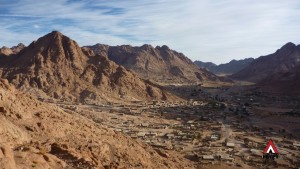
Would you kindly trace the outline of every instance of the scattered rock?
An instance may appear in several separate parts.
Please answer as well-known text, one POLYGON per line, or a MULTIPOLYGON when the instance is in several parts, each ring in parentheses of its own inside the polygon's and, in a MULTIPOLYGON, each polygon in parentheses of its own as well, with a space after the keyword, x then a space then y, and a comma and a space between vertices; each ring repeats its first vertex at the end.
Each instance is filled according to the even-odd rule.
POLYGON ((168 158, 169 156, 169 154, 164 151, 160 149, 154 149, 159 155, 165 158, 168 158))
POLYGON ((14 157, 14 154, 11 148, 5 145, 0 145, 0 169, 17 169, 14 157))

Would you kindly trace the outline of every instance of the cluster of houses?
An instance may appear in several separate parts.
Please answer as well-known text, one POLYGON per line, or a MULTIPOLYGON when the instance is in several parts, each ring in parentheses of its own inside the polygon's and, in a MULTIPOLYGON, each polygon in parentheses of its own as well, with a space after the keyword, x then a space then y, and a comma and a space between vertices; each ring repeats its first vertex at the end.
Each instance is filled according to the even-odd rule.
MULTIPOLYGON (((205 102, 192 100, 175 102, 153 101, 149 102, 135 101, 131 105, 113 104, 109 106, 113 108, 109 112, 114 114, 110 119, 110 127, 118 132, 122 132, 134 139, 139 139, 154 147, 185 152, 186 153, 194 154, 200 163, 205 164, 213 164, 222 161, 231 164, 238 165, 237 158, 252 166, 262 165, 261 154, 266 143, 260 141, 250 140, 246 141, 245 138, 250 137, 268 140, 268 137, 277 138, 281 138, 280 133, 272 130, 263 129, 253 125, 244 124, 245 117, 249 117, 254 116, 254 113, 248 110, 247 106, 238 103, 243 102, 243 99, 247 99, 254 106, 256 99, 255 97, 246 97, 224 105, 219 102, 205 102), (161 123, 147 122, 140 122, 132 120, 121 121, 121 117, 126 115, 152 118, 161 117, 171 120, 168 122, 161 123), (224 136, 221 131, 223 124, 219 122, 219 119, 232 126, 231 130, 235 133, 230 140, 224 140, 224 136)), ((281 145, 280 150, 287 158, 291 163, 297 166, 300 162, 297 158, 300 159, 299 155, 290 152, 300 152, 300 142, 285 142, 286 140, 279 139, 275 141, 281 145)), ((219 96, 206 96, 217 101, 227 99, 219 96)), ((63 107, 72 110, 77 110, 77 106, 69 105, 63 107)))

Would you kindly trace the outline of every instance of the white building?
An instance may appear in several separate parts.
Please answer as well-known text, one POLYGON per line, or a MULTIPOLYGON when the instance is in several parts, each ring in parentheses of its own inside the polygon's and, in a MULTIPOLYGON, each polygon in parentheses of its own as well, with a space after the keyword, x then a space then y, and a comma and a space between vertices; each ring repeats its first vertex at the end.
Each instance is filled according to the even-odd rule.
POLYGON ((232 147, 232 148, 236 146, 234 145, 236 144, 228 142, 226 145, 228 147, 232 147))

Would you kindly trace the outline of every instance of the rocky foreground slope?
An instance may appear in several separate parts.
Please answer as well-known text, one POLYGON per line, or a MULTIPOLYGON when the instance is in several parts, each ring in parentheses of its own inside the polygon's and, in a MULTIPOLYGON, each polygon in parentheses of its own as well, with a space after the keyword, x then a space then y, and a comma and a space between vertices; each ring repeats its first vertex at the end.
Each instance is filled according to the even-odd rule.
POLYGON ((78 168, 82 169, 87 168, 138 168, 142 169, 147 168, 194 168, 191 164, 183 158, 177 156, 171 153, 167 154, 161 151, 155 150, 146 145, 101 126, 73 112, 67 112, 55 106, 38 101, 31 97, 17 90, 13 87, 5 80, 0 80, 0 169, 34 168, 47 169, 51 168, 56 169, 68 168, 66 169, 78 168))
POLYGON ((24 91, 33 90, 40 95, 45 95, 59 99, 84 102, 87 100, 108 101, 119 100, 147 100, 158 99, 165 100, 172 99, 173 96, 152 85, 146 81, 140 79, 137 75, 121 66, 111 61, 106 57, 101 54, 94 54, 94 52, 86 48, 79 47, 77 43, 59 32, 55 31, 44 36, 33 42, 18 53, 12 54, 3 53, 0 57, 0 77, 7 80, 18 88, 24 91))
POLYGON ((129 45, 115 46, 111 46, 100 44, 96 44, 95 46, 86 46, 91 49, 96 53, 105 54, 108 58, 116 63, 121 65, 128 69, 133 71, 137 74, 144 79, 150 79, 156 82, 169 83, 199 83, 207 81, 216 81, 220 80, 217 76, 205 70, 198 67, 189 59, 183 54, 170 49, 168 46, 158 46, 154 48, 150 45, 145 45, 138 47, 134 47, 129 45))

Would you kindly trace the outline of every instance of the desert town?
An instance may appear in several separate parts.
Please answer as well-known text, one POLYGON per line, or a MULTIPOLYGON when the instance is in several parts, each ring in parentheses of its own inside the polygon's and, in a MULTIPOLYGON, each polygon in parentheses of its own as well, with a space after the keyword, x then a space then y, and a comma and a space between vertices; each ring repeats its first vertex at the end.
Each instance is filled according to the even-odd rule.
POLYGON ((76 105, 64 102, 56 102, 51 99, 50 102, 54 103, 68 111, 75 111, 80 114, 117 132, 120 132, 134 139, 139 139, 155 148, 162 156, 168 158, 168 151, 176 151, 199 166, 212 165, 218 165, 222 162, 234 167, 262 167, 269 166, 287 168, 294 168, 300 165, 300 145, 299 124, 299 99, 287 97, 280 97, 272 96, 273 102, 263 102, 264 99, 271 100, 265 96, 256 93, 244 95, 237 94, 227 97, 226 92, 221 95, 213 95, 217 91, 227 91, 227 88, 206 88, 196 87, 198 90, 185 90, 184 92, 202 99, 168 103, 168 102, 154 100, 150 102, 136 101, 129 104, 98 104, 87 101, 85 105, 80 104, 76 105), (280 152, 280 157, 275 161, 267 161, 262 158, 262 152, 270 138, 274 141, 280 152), (281 123, 287 123, 279 127, 263 119, 273 117, 275 122, 277 118, 281 118, 281 123), (268 105, 274 107, 275 104, 283 106, 294 107, 295 109, 278 108, 273 110, 269 110, 268 105))
MULTIPOLYGON (((269 23, 284 23, 279 32, 291 34, 286 23, 297 23, 288 14, 285 22, 276 22, 272 19, 264 19, 265 15, 257 15, 252 6, 244 3, 246 11, 254 12, 245 16, 245 21, 251 20, 252 16, 256 19, 249 28, 254 30, 263 29, 268 32, 244 32, 244 29, 234 30, 223 24, 215 25, 215 19, 212 25, 207 24, 212 21, 206 14, 220 15, 219 23, 224 23, 223 13, 242 10, 230 10, 238 2, 214 2, 206 6, 199 1, 174 1, 173 6, 165 2, 166 8, 162 7, 159 1, 145 1, 120 2, 120 7, 116 1, 100 1, 96 4, 84 1, 25 1, 15 0, 0 5, 3 28, 0 33, 4 35, 1 42, 4 46, 0 48, 0 169, 175 169, 236 169, 240 168, 283 169, 300 169, 300 46, 295 39, 285 34, 264 35, 270 31, 266 28, 269 23), (127 12, 134 11, 141 12, 140 16, 144 16, 144 12, 151 8, 155 2, 155 13, 154 24, 147 25, 151 18, 143 18, 137 23, 136 16, 127 12), (194 3, 202 7, 214 7, 212 11, 201 16, 189 10, 202 11, 194 7, 194 3), (162 21, 159 10, 172 12, 172 17, 162 21), (202 25, 191 29, 186 29, 185 21, 202 25), (176 18, 185 12, 193 15, 182 19, 176 18), (223 11, 218 5, 232 4, 223 11), (189 6, 188 11, 178 12, 183 6, 189 6), (245 40, 250 41, 257 46, 250 48, 245 40), (128 4, 135 8, 123 9, 123 5, 128 4), (199 22, 194 22, 194 16, 200 16, 199 22), (165 33, 160 33, 155 28, 163 28, 165 33), (274 37, 284 37, 280 40, 269 40, 274 37), (136 4, 146 6, 141 11, 136 4), (176 29, 182 31, 169 36, 176 29), (201 32, 202 27, 212 31, 201 32), (237 38, 234 43, 229 43, 233 37, 237 38), (157 35, 170 38, 162 40, 157 35), (146 39, 141 38, 143 34, 147 34, 146 39), (174 43, 182 43, 178 48, 174 43), (212 51, 208 56, 205 50, 212 51), (209 19, 202 23, 203 17, 209 19)), ((296 11, 297 3, 286 5, 277 2, 276 10, 284 6, 282 11, 296 11), (287 5, 293 8, 284 9, 287 5)), ((234 23, 237 13, 229 13, 228 20, 230 25, 234 23)), ((256 4, 259 8, 266 7, 271 9, 269 5, 256 4)), ((272 11, 266 15, 273 16, 272 11)), ((300 28, 296 24, 292 28, 300 28)), ((269 30, 275 25, 270 24, 269 30)), ((296 35, 299 30, 295 29, 296 35)))

